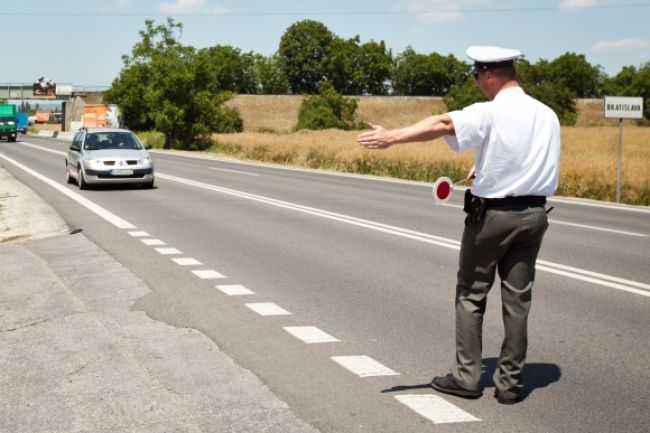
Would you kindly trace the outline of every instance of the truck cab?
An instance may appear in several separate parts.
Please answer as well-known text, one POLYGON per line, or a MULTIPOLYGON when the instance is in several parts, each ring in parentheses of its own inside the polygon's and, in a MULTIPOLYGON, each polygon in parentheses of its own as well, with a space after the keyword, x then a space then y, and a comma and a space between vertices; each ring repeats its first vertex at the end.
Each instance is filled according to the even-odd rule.
POLYGON ((17 137, 17 131, 16 106, 12 104, 2 104, 0 107, 0 139, 5 138, 10 142, 15 142, 17 137))

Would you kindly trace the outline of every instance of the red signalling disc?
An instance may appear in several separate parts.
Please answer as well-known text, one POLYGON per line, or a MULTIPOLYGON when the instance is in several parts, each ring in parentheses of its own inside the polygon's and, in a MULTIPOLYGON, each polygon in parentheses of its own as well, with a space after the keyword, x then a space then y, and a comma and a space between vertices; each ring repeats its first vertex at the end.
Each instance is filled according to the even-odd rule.
POLYGON ((434 199, 438 202, 445 202, 451 197, 452 193, 453 183, 451 179, 447 177, 440 177, 435 183, 432 191, 434 199))

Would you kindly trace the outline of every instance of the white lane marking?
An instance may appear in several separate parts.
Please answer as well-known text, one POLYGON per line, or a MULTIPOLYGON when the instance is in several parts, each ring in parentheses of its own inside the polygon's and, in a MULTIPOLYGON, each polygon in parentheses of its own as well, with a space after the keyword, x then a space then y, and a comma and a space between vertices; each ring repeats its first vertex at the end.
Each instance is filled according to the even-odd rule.
POLYGON ((159 239, 141 239, 141 242, 149 246, 156 246, 165 245, 167 244, 163 241, 159 239))
POLYGON ((273 303, 248 303, 244 305, 261 316, 264 316, 291 315, 291 313, 279 306, 273 303))
POLYGON ((365 356, 335 356, 330 358, 348 370, 360 377, 385 376, 400 375, 398 373, 369 357, 364 355, 365 356))
POLYGON ((215 287, 225 294, 229 296, 235 296, 252 295, 255 293, 244 286, 240 285, 216 285, 215 287))
POLYGON ((549 223, 556 224, 564 225, 592 230, 608 232, 618 234, 631 236, 642 237, 648 237, 648 235, 636 232, 632 232, 614 229, 605 228, 596 226, 580 224, 563 221, 553 219, 549 219, 549 223))
MULTIPOLYGON (((211 190, 246 199, 303 213, 337 221, 393 235, 457 250, 460 250, 460 242, 455 240, 384 224, 336 213, 252 194, 199 182, 158 173, 158 177, 205 189, 211 190)), ((591 272, 573 267, 571 272, 566 269, 560 269, 563 265, 538 260, 540 270, 579 280, 586 281, 603 286, 646 296, 650 295, 624 285, 650 287, 648 285, 629 280, 625 280, 603 274, 596 274, 602 277, 594 277, 587 280, 582 274, 591 272), (622 284, 614 285, 606 279, 616 279, 622 284)))
POLYGON ((174 258, 171 260, 181 266, 186 266, 201 265, 202 263, 193 258, 186 257, 184 258, 174 258))
POLYGON ((169 247, 170 248, 155 248, 155 250, 159 253, 163 255, 170 255, 181 254, 183 253, 179 250, 178 249, 169 247))
POLYGON ((0 153, 0 157, 15 165, 48 185, 61 192, 81 205, 85 207, 110 223, 121 229, 132 229, 136 228, 134 225, 121 218, 77 193, 62 185, 42 175, 34 170, 0 153))
POLYGON ((144 231, 132 231, 128 232, 128 234, 134 237, 149 237, 151 236, 148 232, 144 231))
MULTIPOLYGON (((542 270, 559 275, 565 276, 570 278, 603 286, 647 297, 650 297, 650 291, 639 289, 618 283, 604 280, 586 275, 589 271, 582 271, 582 275, 548 266, 539 264, 539 260, 536 269, 542 270)), ((619 279, 625 281, 641 286, 647 286, 645 284, 627 280, 619 279)), ((608 280, 618 279, 614 277, 606 276, 608 280)), ((554 264, 553 266, 558 266, 554 264)))
POLYGON ((194 270, 191 272, 201 279, 218 279, 225 278, 225 276, 214 270, 194 270))
POLYGON ((290 326, 282 328, 295 337, 308 344, 323 343, 336 342, 341 341, 316 327, 312 326, 290 326))
POLYGON ((439 396, 435 395, 399 395, 394 397, 401 403, 422 416, 437 424, 447 423, 470 422, 482 421, 445 400, 439 396))
POLYGON ((213 167, 208 167, 212 170, 222 171, 227 172, 245 175, 252 176, 260 176, 259 174, 255 173, 246 172, 238 170, 225 169, 221 168, 213 167))

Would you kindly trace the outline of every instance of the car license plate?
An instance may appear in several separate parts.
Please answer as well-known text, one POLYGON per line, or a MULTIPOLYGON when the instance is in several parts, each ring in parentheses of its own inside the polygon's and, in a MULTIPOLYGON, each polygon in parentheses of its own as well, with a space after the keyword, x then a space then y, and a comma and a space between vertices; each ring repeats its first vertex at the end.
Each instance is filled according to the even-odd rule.
POLYGON ((111 175, 116 175, 114 176, 123 175, 131 175, 133 174, 133 170, 129 169, 115 169, 111 170, 111 175))

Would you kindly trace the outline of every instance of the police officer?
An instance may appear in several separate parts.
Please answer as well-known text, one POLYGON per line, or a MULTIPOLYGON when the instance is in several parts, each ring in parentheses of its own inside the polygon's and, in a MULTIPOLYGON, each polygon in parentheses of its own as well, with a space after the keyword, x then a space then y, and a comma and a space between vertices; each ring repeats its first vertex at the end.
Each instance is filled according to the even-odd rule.
POLYGON ((560 128, 558 118, 550 108, 526 94, 518 84, 514 60, 522 55, 518 50, 484 46, 472 46, 465 52, 474 62, 473 74, 482 92, 490 101, 472 104, 461 110, 428 117, 410 126, 391 130, 370 123, 371 130, 358 135, 357 142, 367 149, 381 149, 400 143, 432 140, 443 136, 449 147, 456 152, 472 149, 474 153, 475 179, 465 198, 466 221, 461 246, 455 301, 456 327, 456 355, 449 375, 434 377, 431 384, 436 391, 468 398, 481 397, 480 380, 482 369, 482 325, 488 293, 498 271, 501 282, 502 310, 505 334, 494 377, 495 396, 500 403, 511 404, 521 400, 523 386, 522 377, 527 348, 527 321, 535 272, 535 263, 547 226, 546 198, 553 194, 558 184, 560 148, 560 128))

